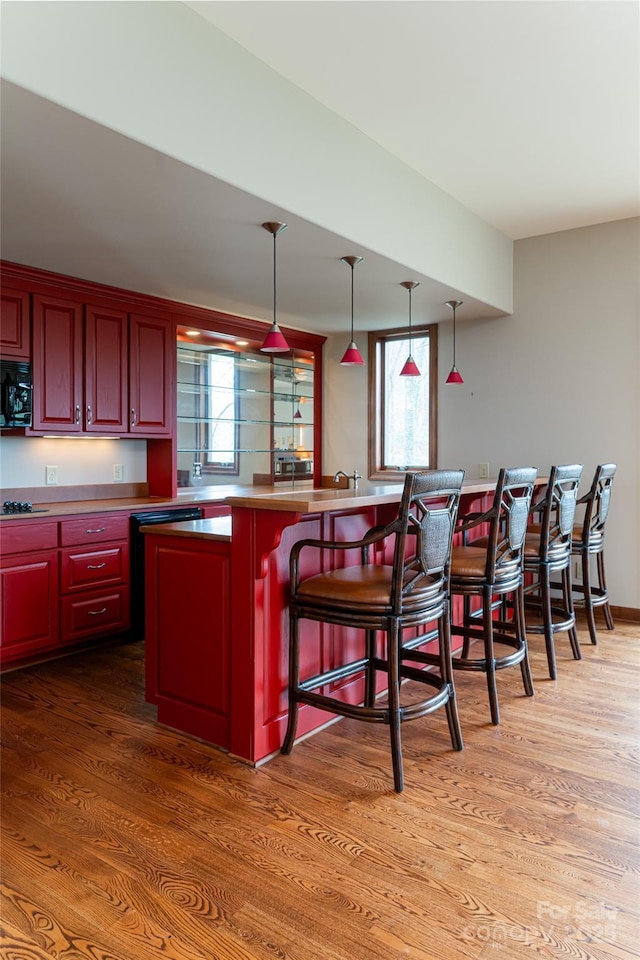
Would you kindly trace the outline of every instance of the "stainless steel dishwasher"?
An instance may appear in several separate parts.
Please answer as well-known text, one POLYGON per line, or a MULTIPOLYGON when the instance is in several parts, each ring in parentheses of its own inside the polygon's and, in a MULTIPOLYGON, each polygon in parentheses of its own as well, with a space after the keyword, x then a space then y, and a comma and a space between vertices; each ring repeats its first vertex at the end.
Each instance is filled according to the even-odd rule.
POLYGON ((139 531, 142 526, 176 522, 188 520, 201 519, 203 514, 201 508, 196 506, 173 508, 135 513, 130 515, 131 577, 131 641, 144 639, 145 610, 145 552, 144 535, 139 531))

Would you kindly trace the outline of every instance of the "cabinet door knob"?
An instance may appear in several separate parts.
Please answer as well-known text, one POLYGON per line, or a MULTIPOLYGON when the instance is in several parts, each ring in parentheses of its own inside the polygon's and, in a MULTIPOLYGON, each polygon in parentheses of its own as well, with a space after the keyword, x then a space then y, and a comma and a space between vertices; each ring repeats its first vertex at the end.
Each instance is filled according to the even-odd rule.
POLYGON ((135 408, 131 407, 131 426, 135 426, 136 422, 136 413, 135 408))
POLYGON ((80 422, 81 409, 79 404, 77 404, 75 408, 75 421, 78 425, 80 422))
POLYGON ((91 424, 92 420, 92 409, 90 405, 88 405, 87 408, 87 424, 91 424))

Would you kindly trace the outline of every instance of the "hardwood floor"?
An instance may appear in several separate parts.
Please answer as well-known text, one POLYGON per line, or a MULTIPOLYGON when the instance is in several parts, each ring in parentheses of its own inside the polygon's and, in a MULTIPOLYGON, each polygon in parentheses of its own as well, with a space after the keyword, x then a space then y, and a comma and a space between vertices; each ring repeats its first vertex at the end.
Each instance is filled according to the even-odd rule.
POLYGON ((571 661, 566 634, 557 637, 558 681, 548 681, 541 637, 531 638, 536 697, 524 698, 518 667, 498 676, 502 725, 491 727, 484 678, 469 674, 456 675, 465 750, 452 752, 443 711, 403 726, 406 792, 394 794, 386 728, 342 720, 256 771, 197 741, 154 724, 154 709, 143 702, 143 645, 116 647, 7 674, 3 679, 3 805, 2 874, 3 920, 0 955, 5 960, 354 960, 467 960, 551 958, 626 960, 640 957, 639 777, 638 770, 640 627, 621 623, 613 634, 603 629, 596 649, 581 628, 582 662, 571 661))

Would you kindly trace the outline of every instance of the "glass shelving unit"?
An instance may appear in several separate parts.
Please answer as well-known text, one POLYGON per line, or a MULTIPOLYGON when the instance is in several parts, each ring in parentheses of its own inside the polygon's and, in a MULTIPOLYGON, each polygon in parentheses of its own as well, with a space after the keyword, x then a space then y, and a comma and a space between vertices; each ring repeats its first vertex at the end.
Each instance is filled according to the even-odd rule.
POLYGON ((305 355, 268 356, 250 348, 239 348, 215 342, 189 342, 179 337, 177 348, 177 461, 178 487, 232 484, 267 484, 285 481, 292 483, 312 480, 314 451, 314 360, 305 355))

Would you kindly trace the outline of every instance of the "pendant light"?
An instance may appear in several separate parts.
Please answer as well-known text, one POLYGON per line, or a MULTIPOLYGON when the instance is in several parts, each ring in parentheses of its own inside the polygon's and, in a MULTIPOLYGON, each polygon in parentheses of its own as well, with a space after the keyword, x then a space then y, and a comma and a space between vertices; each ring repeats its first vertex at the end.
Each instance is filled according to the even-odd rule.
POLYGON ((456 367, 456 310, 462 303, 462 301, 456 300, 451 300, 446 302, 446 305, 452 309, 453 313, 453 365, 449 374, 445 382, 448 384, 455 383, 464 383, 463 379, 456 367))
POLYGON ((354 340, 354 270, 355 266, 362 262, 363 258, 355 256, 347 256, 340 259, 351 267, 351 332, 350 343, 341 360, 340 364, 344 366, 363 365, 364 360, 354 340))
POLYGON ((280 222, 266 222, 261 225, 267 231, 272 234, 273 238, 273 323, 261 347, 261 351, 267 353, 281 353, 288 352, 290 348, 277 323, 276 300, 276 239, 278 234, 287 228, 287 224, 280 222))
POLYGON ((412 301, 412 292, 419 284, 419 282, 411 281, 405 281, 400 284, 409 291, 409 355, 400 373, 400 376, 421 376, 420 371, 412 355, 412 313, 411 309, 412 301))

